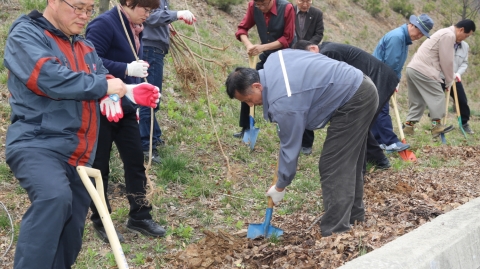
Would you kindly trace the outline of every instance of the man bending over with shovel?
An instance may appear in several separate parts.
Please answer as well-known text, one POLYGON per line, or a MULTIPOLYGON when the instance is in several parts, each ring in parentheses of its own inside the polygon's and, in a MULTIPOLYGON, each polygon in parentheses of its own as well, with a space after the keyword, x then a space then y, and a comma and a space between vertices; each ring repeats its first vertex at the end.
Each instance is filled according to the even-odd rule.
POLYGON ((301 138, 304 130, 313 130, 325 127, 330 122, 319 163, 323 200, 325 211, 320 225, 323 237, 347 231, 354 222, 364 220, 363 187, 362 169, 365 155, 367 132, 376 110, 378 103, 377 91, 372 81, 359 70, 344 63, 333 60, 321 54, 315 54, 305 51, 288 49, 273 53, 267 60, 262 70, 239 67, 229 75, 226 81, 227 94, 231 97, 246 103, 250 106, 263 104, 264 118, 277 124, 280 141, 278 180, 267 192, 275 204, 279 203, 285 195, 285 189, 292 181, 296 173, 297 164, 302 142, 301 138))

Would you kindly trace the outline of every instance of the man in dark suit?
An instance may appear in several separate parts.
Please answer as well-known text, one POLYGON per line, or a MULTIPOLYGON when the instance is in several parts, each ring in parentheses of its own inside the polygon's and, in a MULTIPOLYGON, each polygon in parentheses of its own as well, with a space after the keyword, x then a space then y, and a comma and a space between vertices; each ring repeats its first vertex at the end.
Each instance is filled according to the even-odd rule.
MULTIPOLYGON (((398 84, 399 80, 394 71, 387 65, 383 63, 370 54, 356 47, 349 45, 330 42, 323 42, 321 46, 303 40, 296 43, 293 48, 306 50, 317 53, 320 53, 332 59, 344 62, 358 69, 371 78, 378 91, 378 98, 379 100, 377 110, 374 116, 374 120, 381 111, 382 107, 387 104, 390 98, 393 94, 398 84)), ((378 144, 371 131, 367 138, 366 161, 374 164, 376 168, 383 169, 390 167, 389 161, 378 144)), ((302 148, 306 140, 302 139, 302 148)), ((303 136, 305 139, 305 131, 303 136)))
POLYGON ((317 8, 311 6, 312 4, 312 0, 296 0, 297 5, 294 7, 296 16, 295 25, 295 32, 298 40, 306 40, 311 42, 315 44, 319 44, 323 38, 324 26, 323 19, 323 15, 322 11, 317 8))
MULTIPOLYGON (((298 40, 305 40, 317 45, 321 42, 323 38, 324 26, 323 19, 323 15, 322 11, 317 8, 312 7, 312 0, 296 0, 296 4, 297 4, 294 8, 296 16, 295 25, 295 32, 298 40)), ((311 130, 305 130, 303 136, 301 152, 306 155, 312 154, 312 147, 314 140, 314 132, 311 130)))

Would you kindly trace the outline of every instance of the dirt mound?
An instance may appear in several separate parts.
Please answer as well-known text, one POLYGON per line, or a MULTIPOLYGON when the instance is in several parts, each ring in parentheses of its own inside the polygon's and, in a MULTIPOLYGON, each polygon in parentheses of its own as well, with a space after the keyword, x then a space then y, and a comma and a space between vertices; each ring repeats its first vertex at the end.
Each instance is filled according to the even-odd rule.
POLYGON ((246 238, 246 231, 242 231, 237 234, 232 234, 219 230, 218 232, 204 231, 206 237, 194 244, 189 245, 185 250, 170 255, 166 258, 171 262, 174 268, 330 268, 336 268, 353 259, 385 244, 448 211, 480 195, 480 186, 476 183, 480 170, 480 147, 424 147, 423 152, 423 159, 444 158, 461 161, 462 167, 406 169, 394 173, 390 170, 370 172, 365 178, 365 199, 366 215, 365 222, 354 226, 350 232, 322 238, 317 220, 319 216, 312 216, 304 212, 281 216, 274 214, 272 224, 284 230, 284 235, 277 239, 264 239, 250 240, 246 238))

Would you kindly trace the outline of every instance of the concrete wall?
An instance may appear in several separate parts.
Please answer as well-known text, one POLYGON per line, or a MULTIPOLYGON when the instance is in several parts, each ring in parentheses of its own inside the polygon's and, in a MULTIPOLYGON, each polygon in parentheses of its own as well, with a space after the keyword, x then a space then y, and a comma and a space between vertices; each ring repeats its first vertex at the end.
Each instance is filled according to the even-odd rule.
POLYGON ((432 221, 423 225, 416 229, 388 243, 382 247, 349 262, 338 269, 448 269, 480 269, 480 198, 477 198, 445 214, 439 216, 432 221))

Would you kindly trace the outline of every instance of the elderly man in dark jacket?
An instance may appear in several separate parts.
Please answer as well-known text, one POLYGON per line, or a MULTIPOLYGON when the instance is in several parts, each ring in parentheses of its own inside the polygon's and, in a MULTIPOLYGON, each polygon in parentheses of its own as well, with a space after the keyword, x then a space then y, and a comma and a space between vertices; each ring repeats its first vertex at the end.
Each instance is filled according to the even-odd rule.
POLYGON ((320 226, 323 237, 347 231, 355 221, 363 221, 365 213, 363 201, 363 166, 368 128, 371 123, 378 104, 377 90, 370 78, 357 69, 342 62, 333 60, 323 55, 310 53, 305 51, 286 49, 271 54, 265 64, 264 69, 258 71, 248 68, 238 68, 228 76, 226 83, 227 94, 251 106, 262 105, 265 119, 277 123, 280 142, 280 150, 277 183, 268 190, 267 195, 272 197, 273 202, 277 204, 283 199, 285 189, 292 181, 296 173, 301 144, 300 137, 305 129, 312 130, 325 127, 330 122, 319 163, 323 201, 325 211, 320 226))
MULTIPOLYGON (((320 53, 332 59, 344 62, 358 69, 371 78, 378 90, 379 102, 374 118, 376 118, 381 111, 382 107, 387 103, 394 92, 399 82, 399 80, 395 73, 391 68, 368 53, 359 48, 349 45, 330 42, 324 42, 319 46, 307 41, 298 41, 294 46, 295 49, 299 49, 308 50, 316 53, 320 53)), ((367 161, 374 163, 378 168, 387 168, 391 165, 370 130, 367 142, 367 161)))

